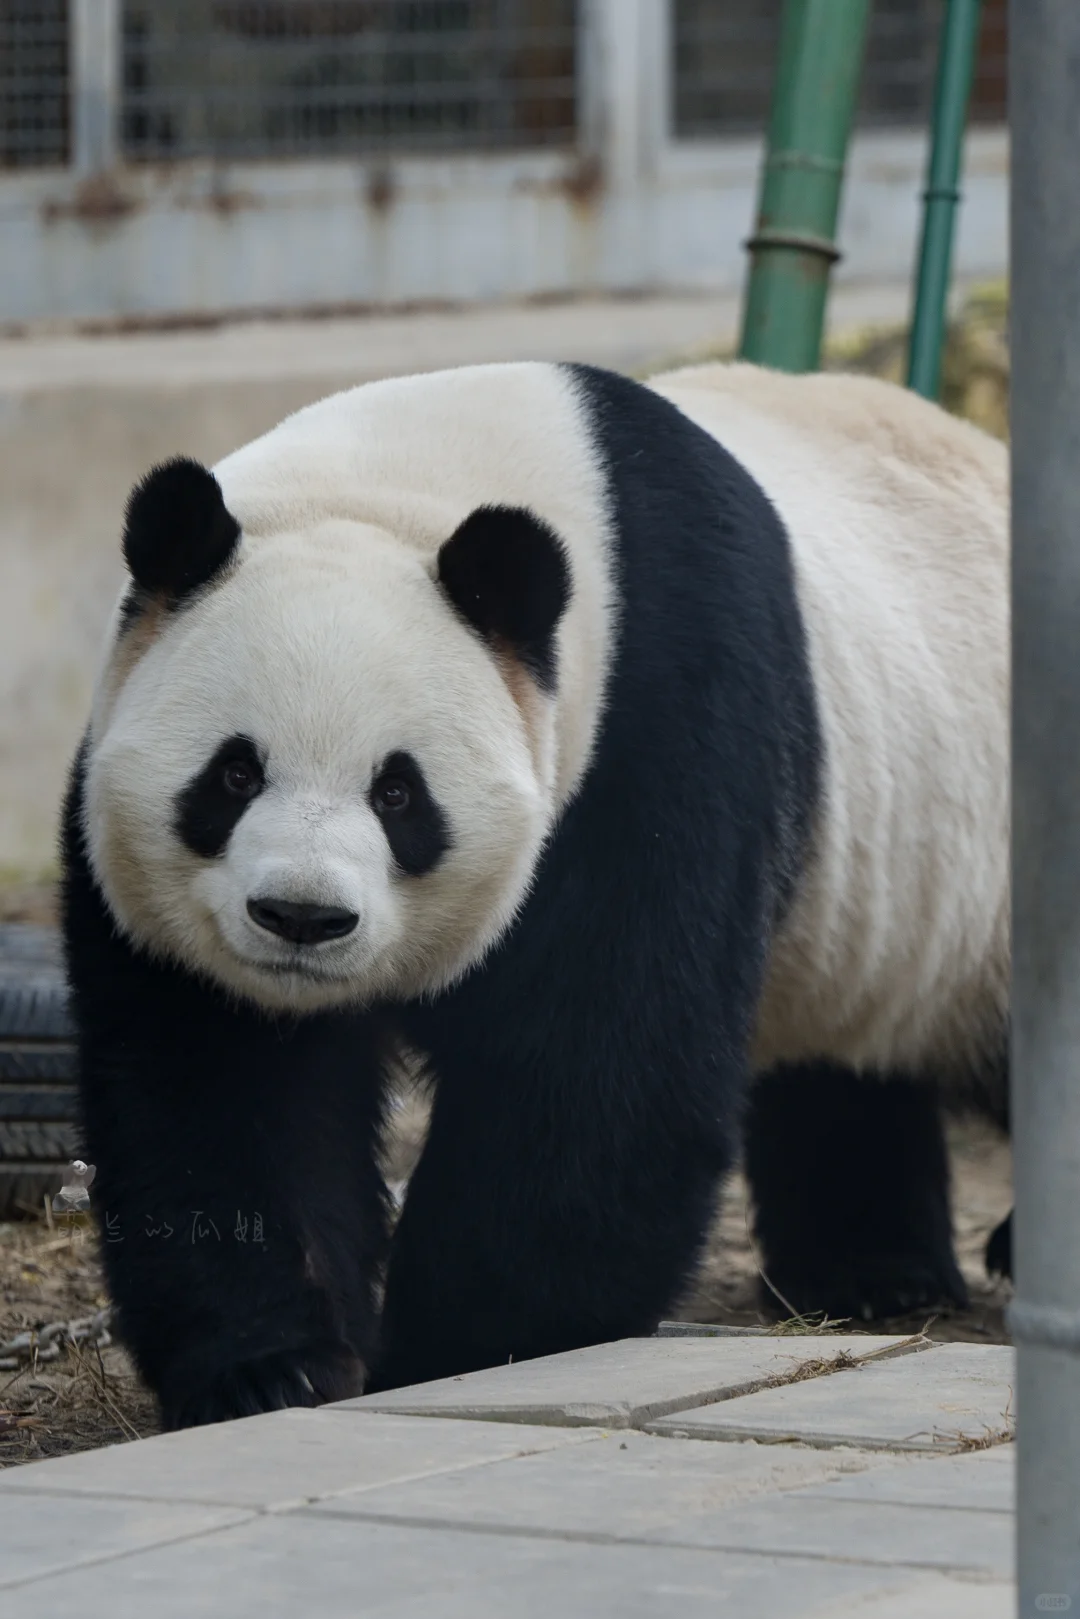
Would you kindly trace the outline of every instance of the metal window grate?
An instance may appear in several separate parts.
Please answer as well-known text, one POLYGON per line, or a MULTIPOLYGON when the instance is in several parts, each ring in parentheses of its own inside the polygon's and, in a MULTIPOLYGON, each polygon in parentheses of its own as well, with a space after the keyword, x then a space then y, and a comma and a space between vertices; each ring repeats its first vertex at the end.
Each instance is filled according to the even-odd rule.
POLYGON ((68 155, 68 49, 67 0, 0 0, 0 169, 64 164, 68 155))
POLYGON ((483 150, 570 144, 575 134, 576 0, 168 0, 127 0, 123 8, 124 56, 123 143, 126 157, 141 160, 210 156, 235 159, 339 155, 384 150, 483 150))
MULTIPOLYGON (((758 133, 768 120, 782 0, 674 0, 674 118, 676 135, 684 137, 758 133)), ((877 0, 872 9, 859 117, 862 126, 923 126, 930 117, 943 0, 877 0)), ((984 0, 980 56, 971 107, 972 120, 986 122, 1005 121, 1005 20, 1007 0, 984 0)))

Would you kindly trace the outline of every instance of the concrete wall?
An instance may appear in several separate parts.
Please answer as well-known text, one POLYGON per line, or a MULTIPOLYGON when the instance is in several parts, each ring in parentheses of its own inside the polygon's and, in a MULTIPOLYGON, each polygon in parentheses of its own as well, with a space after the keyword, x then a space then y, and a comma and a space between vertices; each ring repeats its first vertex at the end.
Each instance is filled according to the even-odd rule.
MULTIPOLYGON (((336 161, 122 163, 118 148, 120 0, 74 0, 73 159, 69 170, 25 170, 0 177, 0 324, 344 306, 388 307, 435 301, 482 301, 621 292, 732 291, 743 276, 742 244, 752 227, 760 169, 760 140, 677 140, 673 137, 671 0, 581 0, 578 131, 574 149, 481 155, 404 156, 391 151, 336 161)), ((899 279, 910 274, 926 153, 926 131, 862 132, 852 145, 841 226, 842 280, 899 279)), ((1000 273, 1006 254, 1006 143, 1004 131, 980 129, 967 142, 964 203, 955 267, 962 277, 1000 273)))
POLYGON ((4 581, 0 596, 0 876, 48 869, 53 856, 56 811, 66 765, 83 724, 104 621, 122 580, 117 539, 126 490, 153 461, 182 450, 210 460, 313 397, 320 385, 297 380, 251 387, 243 384, 173 389, 131 387, 106 391, 89 386, 0 397, 0 485, 3 489, 0 541, 4 581))
MULTIPOLYGON (((540 153, 490 158, 403 159, 392 161, 119 168, 88 179, 61 170, 0 178, 0 325, 340 307, 380 307, 592 294, 735 290, 742 280, 759 179, 760 141, 640 143, 629 130, 603 161, 578 154, 540 153)), ((913 262, 926 153, 923 131, 864 133, 852 145, 840 231, 839 282, 906 278, 913 262)), ((978 130, 969 136, 955 265, 960 276, 999 274, 1006 260, 1007 140, 1001 130, 978 130)))

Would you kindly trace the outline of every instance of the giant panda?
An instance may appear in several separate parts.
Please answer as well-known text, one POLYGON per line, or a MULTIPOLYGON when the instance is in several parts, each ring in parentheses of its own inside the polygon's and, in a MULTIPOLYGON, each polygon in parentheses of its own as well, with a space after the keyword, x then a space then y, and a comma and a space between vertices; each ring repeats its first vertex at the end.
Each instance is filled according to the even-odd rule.
POLYGON ((86 1153, 95 1162, 104 1254, 120 1327, 171 1428, 337 1398, 651 1331, 693 1271, 724 1175, 744 1142, 767 1273, 792 1308, 870 1315, 964 1290, 952 1251, 938 1098, 996 1082, 1008 1014, 1006 483, 1002 448, 898 387, 848 376, 787 377, 740 365, 680 370, 644 385, 585 366, 522 362, 370 383, 310 406, 210 469, 182 458, 154 469, 131 495, 122 543, 130 578, 115 613, 63 816, 64 932, 79 1040, 86 1153), (387 1070, 402 1047, 420 1054, 435 1087, 430 1132, 391 1242, 378 1156, 387 1070))

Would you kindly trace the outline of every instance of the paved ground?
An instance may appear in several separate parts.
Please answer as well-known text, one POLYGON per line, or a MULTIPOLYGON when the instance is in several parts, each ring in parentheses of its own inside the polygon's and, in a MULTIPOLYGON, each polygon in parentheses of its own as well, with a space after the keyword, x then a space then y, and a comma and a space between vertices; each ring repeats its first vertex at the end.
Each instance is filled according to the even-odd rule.
POLYGON ((901 1338, 722 1335, 634 1340, 336 1405, 155 1438, 13 1469, 0 1476, 0 1613, 47 1619, 197 1619, 201 1616, 432 1619, 717 1619, 1002 1619, 1012 1612, 1012 1350, 998 1346, 920 1346, 901 1338))

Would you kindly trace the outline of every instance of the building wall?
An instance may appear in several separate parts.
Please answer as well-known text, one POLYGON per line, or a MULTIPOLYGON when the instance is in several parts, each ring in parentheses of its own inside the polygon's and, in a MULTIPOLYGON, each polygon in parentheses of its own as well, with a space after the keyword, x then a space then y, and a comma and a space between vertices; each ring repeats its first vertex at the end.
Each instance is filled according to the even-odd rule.
MULTIPOLYGON (((70 0, 73 74, 62 99, 7 97, 7 169, 0 167, 0 324, 202 317, 232 312, 531 298, 583 293, 729 289, 739 282, 757 192, 761 129, 767 109, 779 0, 464 0, 419 6, 392 0, 264 0, 257 6, 186 0, 165 8, 118 0, 70 0), (458 24, 439 33, 372 34, 369 22, 430 14, 458 24), (308 36, 278 35, 307 18, 308 36), (340 84, 320 82, 336 61, 340 84), (320 17, 326 37, 308 37, 320 17)), ((849 168, 840 276, 851 279, 909 274, 941 0, 881 0, 874 6, 861 134, 849 168)), ((1000 274, 1005 263, 1005 145, 999 128, 1001 27, 996 0, 989 4, 976 109, 988 123, 972 142, 958 272, 1000 274)), ((55 46, 56 0, 34 0, 34 9, 55 46)))

